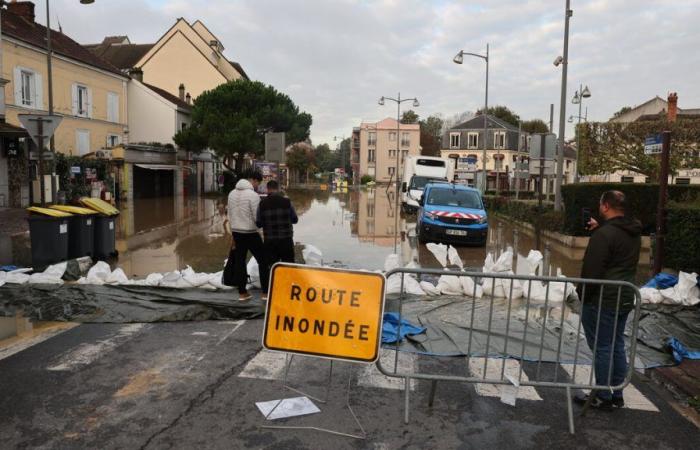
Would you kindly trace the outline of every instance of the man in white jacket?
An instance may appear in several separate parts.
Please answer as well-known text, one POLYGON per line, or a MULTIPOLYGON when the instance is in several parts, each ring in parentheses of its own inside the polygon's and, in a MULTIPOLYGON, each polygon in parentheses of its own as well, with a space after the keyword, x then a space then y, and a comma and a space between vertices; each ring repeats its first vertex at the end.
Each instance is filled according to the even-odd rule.
POLYGON ((246 258, 249 250, 258 263, 262 292, 262 301, 267 299, 269 272, 262 239, 259 233, 256 223, 256 217, 260 199, 256 189, 263 178, 259 172, 249 172, 240 179, 228 197, 228 214, 230 226, 232 231, 235 248, 234 252, 235 284, 238 288, 240 301, 245 301, 251 298, 246 288, 247 281, 246 258))

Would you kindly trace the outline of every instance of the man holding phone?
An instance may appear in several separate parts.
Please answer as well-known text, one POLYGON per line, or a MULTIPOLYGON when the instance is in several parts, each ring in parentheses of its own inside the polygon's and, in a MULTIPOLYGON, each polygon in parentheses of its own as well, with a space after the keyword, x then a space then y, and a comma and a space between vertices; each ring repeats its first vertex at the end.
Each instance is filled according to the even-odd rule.
MULTIPOLYGON (((582 215, 589 230, 593 232, 586 249, 580 278, 603 280, 616 280, 634 283, 640 254, 642 226, 640 222, 625 215, 626 203, 624 192, 614 190, 605 192, 601 197, 599 203, 599 216, 602 220, 601 224, 584 211, 582 215)), ((631 289, 620 289, 614 286, 586 285, 585 289, 580 284, 577 290, 582 303, 581 314, 581 321, 589 347, 594 351, 594 371, 597 385, 615 386, 623 384, 627 370, 624 333, 627 318, 634 305, 635 294, 631 289)), ((602 389, 593 392, 595 395, 590 404, 593 408, 610 411, 624 406, 622 390, 612 391, 602 389)), ((577 396, 574 400, 582 405, 588 400, 588 396, 577 396)))

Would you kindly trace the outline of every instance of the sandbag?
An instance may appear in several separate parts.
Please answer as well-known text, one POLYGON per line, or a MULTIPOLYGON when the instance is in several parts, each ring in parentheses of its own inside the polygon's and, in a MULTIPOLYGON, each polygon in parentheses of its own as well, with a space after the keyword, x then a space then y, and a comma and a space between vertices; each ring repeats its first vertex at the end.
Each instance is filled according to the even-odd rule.
POLYGON ((128 278, 120 267, 111 272, 110 275, 105 279, 105 284, 115 285, 124 284, 130 284, 128 278))
POLYGON ((482 286, 475 282, 473 278, 464 276, 459 278, 460 282, 464 295, 478 299, 482 297, 484 293, 482 286))
POLYGON ((437 260, 443 267, 447 267, 447 255, 448 249, 446 245, 442 244, 431 243, 427 243, 426 248, 434 255, 437 260))
POLYGON ((438 280, 436 287, 442 295, 463 295, 463 288, 459 277, 452 275, 442 275, 438 280))
MULTIPOLYGON (((403 292, 408 294, 419 295, 425 295, 424 291, 421 287, 419 282, 414 278, 407 275, 403 275, 403 292)), ((401 293, 402 274, 393 274, 387 280, 385 290, 387 294, 397 294, 401 293)))
POLYGON ((678 282, 674 287, 661 290, 660 292, 663 298, 663 303, 668 304, 675 304, 689 306, 693 306, 700 303, 700 289, 697 285, 697 273, 692 273, 680 272, 678 278, 678 282))
POLYGON ((455 247, 450 246, 448 249, 447 253, 450 264, 451 264, 458 267, 458 268, 463 269, 464 265, 462 260, 459 256, 457 251, 455 247))
POLYGON ((88 270, 86 277, 79 279, 78 282, 80 284, 89 284, 100 285, 104 284, 106 280, 112 272, 110 266, 105 261, 99 261, 88 270))
POLYGON ((316 247, 310 244, 306 244, 302 251, 302 255, 306 264, 316 266, 321 266, 323 263, 323 255, 321 251, 316 247))
POLYGON ((67 264, 66 262, 63 262, 47 267, 44 272, 34 273, 28 277, 30 278, 26 281, 31 284, 63 284, 62 278, 66 270, 67 264))
POLYGON ((431 283, 427 281, 420 281, 419 284, 422 290, 429 296, 438 296, 440 295, 440 291, 436 286, 431 283))
POLYGON ((249 283, 247 285, 247 289, 254 288, 261 289, 261 284, 259 272, 259 267, 258 263, 254 257, 251 257, 248 262, 246 270, 249 279, 249 283))
POLYGON ((385 259, 384 266, 384 270, 385 272, 389 272, 400 267, 400 258, 398 254, 389 254, 385 259))

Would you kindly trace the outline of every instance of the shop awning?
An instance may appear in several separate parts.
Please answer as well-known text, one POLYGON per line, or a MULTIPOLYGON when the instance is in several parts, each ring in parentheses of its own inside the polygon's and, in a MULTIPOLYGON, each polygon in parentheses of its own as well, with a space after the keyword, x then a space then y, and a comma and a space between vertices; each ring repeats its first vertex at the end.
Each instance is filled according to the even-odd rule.
POLYGON ((136 167, 139 167, 144 169, 157 170, 176 170, 178 167, 175 165, 171 165, 149 164, 135 164, 136 167))

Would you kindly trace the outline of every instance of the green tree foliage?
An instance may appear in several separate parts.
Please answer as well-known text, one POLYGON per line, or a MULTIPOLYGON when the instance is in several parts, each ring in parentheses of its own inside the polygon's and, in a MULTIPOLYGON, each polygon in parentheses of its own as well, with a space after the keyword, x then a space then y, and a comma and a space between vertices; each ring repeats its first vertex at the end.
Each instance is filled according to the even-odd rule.
POLYGON ((685 119, 671 122, 665 120, 641 121, 623 124, 610 122, 604 123, 590 122, 578 124, 577 129, 579 144, 579 171, 585 175, 592 175, 613 172, 620 170, 628 170, 656 178, 660 169, 660 159, 657 155, 644 155, 644 142, 646 137, 668 130, 672 133, 670 167, 671 173, 676 173, 678 169, 696 167, 700 162, 698 151, 700 144, 700 120, 692 119, 685 119))
POLYGON ((264 152, 264 132, 268 131, 285 132, 287 143, 299 142, 308 138, 312 119, 311 115, 301 111, 288 96, 261 82, 240 79, 219 86, 200 95, 195 101, 192 113, 192 124, 173 137, 177 145, 195 152, 211 147, 228 167, 236 154, 240 161, 246 152, 259 156, 264 152))
POLYGON ((614 113, 613 118, 616 118, 632 110, 632 108, 628 106, 624 106, 626 107, 623 107, 618 111, 614 113))
POLYGON ((406 111, 402 114, 401 123, 406 124, 412 124, 417 123, 419 119, 419 115, 412 110, 407 110, 409 111, 406 111))
MULTIPOLYGON (((496 117, 516 127, 518 126, 520 119, 519 115, 509 109, 508 107, 500 105, 495 106, 488 108, 488 114, 492 116, 496 117)), ((483 109, 477 110, 477 115, 483 114, 483 109)))
POLYGON ((292 181, 297 183, 301 182, 308 181, 309 174, 315 173, 317 169, 314 149, 308 144, 303 142, 292 145, 291 147, 287 152, 286 159, 286 163, 292 174, 292 181))
POLYGON ((437 115, 430 115, 427 119, 419 121, 420 127, 420 142, 422 149, 422 154, 429 156, 440 156, 441 142, 441 132, 444 124, 442 118, 437 115))
POLYGON ((522 131, 529 133, 547 133, 550 131, 548 126, 543 120, 539 119, 532 119, 534 120, 522 121, 522 131))

